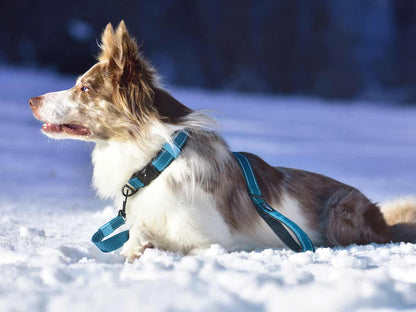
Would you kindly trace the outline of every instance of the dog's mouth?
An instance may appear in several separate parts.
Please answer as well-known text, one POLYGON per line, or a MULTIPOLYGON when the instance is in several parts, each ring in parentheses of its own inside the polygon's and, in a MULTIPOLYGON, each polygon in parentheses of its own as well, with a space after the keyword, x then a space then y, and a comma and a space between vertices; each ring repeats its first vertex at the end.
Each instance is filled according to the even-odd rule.
POLYGON ((91 130, 88 128, 84 126, 73 124, 63 124, 59 125, 46 123, 42 125, 42 130, 46 133, 65 133, 73 135, 84 136, 88 136, 91 134, 91 130))

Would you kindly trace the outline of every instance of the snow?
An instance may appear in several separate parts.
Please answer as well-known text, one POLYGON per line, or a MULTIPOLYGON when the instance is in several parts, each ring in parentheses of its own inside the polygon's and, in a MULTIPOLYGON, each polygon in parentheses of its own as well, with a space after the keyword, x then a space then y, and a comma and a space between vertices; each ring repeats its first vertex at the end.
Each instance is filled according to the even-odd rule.
MULTIPOLYGON (((118 253, 104 254, 91 244, 90 238, 97 228, 114 216, 117 207, 97 199, 90 187, 91 169, 89 157, 93 145, 74 141, 51 141, 39 133, 40 123, 33 118, 27 103, 29 97, 72 86, 74 79, 50 73, 2 67, 0 74, 0 311, 108 311, 114 309, 122 311, 363 311, 416 311, 416 245, 403 243, 382 245, 354 246, 343 248, 318 248, 316 253, 297 254, 287 250, 267 250, 227 253, 218 245, 214 245, 202 255, 185 256, 153 249, 147 250, 141 259, 132 264, 126 264, 118 253)), ((323 101, 319 99, 187 90, 172 88, 172 93, 194 109, 211 109, 217 112, 223 134, 233 150, 244 150, 256 153, 275 165, 295 167, 323 173, 359 188, 375 202, 416 193, 416 108, 371 103, 323 101)))

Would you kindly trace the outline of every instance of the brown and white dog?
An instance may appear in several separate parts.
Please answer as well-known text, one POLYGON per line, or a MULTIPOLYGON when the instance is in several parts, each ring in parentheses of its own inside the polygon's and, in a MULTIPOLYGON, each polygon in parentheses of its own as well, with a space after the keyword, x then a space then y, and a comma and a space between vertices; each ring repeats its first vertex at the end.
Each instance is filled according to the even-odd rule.
MULTIPOLYGON (((216 242, 228 250, 284 247, 282 242, 259 216, 248 195, 241 169, 224 141, 210 126, 210 118, 181 104, 158 85, 155 71, 141 54, 135 40, 131 37, 122 21, 115 31, 109 23, 102 35, 101 53, 96 64, 78 79, 74 87, 68 90, 50 93, 29 99, 30 105, 36 118, 44 122, 42 132, 55 139, 69 138, 96 142, 91 161, 94 165, 93 184, 101 197, 115 199, 117 207, 122 201, 121 189, 133 173, 145 166, 154 156, 175 131, 186 128, 190 130, 190 136, 182 153, 159 177, 129 200, 126 220, 130 230, 130 238, 123 247, 122 254, 130 261, 141 256, 148 246, 185 253, 194 253, 216 242)), ((355 188, 318 174, 288 168, 272 167, 257 156, 245 153, 251 162, 256 176, 268 203, 277 210, 298 224, 310 237, 316 246, 331 246, 355 244, 398 242, 416 242, 416 205, 414 201, 400 202, 391 205, 384 217, 377 205, 371 202, 355 188)))

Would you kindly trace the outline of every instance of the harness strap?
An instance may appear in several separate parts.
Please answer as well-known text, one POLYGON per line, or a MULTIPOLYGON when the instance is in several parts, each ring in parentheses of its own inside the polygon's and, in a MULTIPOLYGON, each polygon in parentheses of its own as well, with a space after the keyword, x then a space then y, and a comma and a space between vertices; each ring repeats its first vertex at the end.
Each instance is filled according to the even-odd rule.
POLYGON ((241 168, 248 188, 249 195, 255 206, 258 213, 271 228, 276 235, 291 249, 297 252, 314 251, 314 247, 308 235, 295 223, 291 220, 275 210, 266 203, 260 189, 256 179, 251 165, 247 157, 240 153, 235 152, 233 153, 241 168), (286 228, 286 227, 295 235, 300 244, 300 245, 295 241, 286 228))
POLYGON ((125 197, 122 208, 119 212, 117 217, 114 218, 102 226, 97 231, 92 237, 92 242, 103 252, 110 252, 122 247, 129 238, 129 231, 127 230, 119 233, 105 240, 102 240, 110 235, 118 228, 125 223, 125 211, 128 198, 136 193, 140 189, 148 185, 159 176, 161 172, 167 168, 180 154, 189 136, 189 131, 186 129, 176 132, 171 143, 165 143, 154 159, 150 162, 142 169, 132 175, 127 184, 123 186, 122 193, 125 197))

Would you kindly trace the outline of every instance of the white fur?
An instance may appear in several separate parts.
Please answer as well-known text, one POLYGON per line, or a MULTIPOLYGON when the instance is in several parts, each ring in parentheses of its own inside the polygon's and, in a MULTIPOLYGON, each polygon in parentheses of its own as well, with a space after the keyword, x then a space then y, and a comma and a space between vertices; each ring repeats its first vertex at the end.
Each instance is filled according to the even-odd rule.
MULTIPOLYGON (((72 98, 72 89, 65 90, 56 92, 51 92, 43 95, 42 105, 39 109, 38 115, 41 120, 46 123, 53 124, 62 124, 68 121, 66 116, 72 111, 79 109, 80 103, 75 102, 72 98)), ((76 83, 74 88, 81 87, 81 82, 82 78, 92 71, 92 70, 100 64, 96 64, 90 68, 90 69, 77 79, 76 83)), ((63 137, 67 137, 69 136, 63 133, 63 137)))
POLYGON ((71 100, 70 94, 71 94, 69 90, 63 90, 65 91, 54 92, 43 95, 43 101, 38 113, 40 118, 46 123, 55 124, 60 124, 64 123, 67 114, 73 110, 78 108, 79 104, 71 100))

